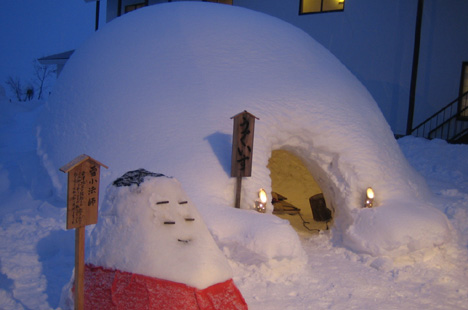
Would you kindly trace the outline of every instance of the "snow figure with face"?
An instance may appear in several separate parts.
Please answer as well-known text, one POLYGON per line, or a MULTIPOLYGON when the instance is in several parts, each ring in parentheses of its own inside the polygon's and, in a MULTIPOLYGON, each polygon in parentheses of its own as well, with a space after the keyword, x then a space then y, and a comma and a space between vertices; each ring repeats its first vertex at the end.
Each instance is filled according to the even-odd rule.
POLYGON ((246 309, 247 305, 232 280, 232 272, 227 260, 217 246, 195 207, 182 189, 180 183, 175 179, 141 169, 129 172, 116 180, 108 187, 105 200, 100 211, 98 223, 91 234, 89 258, 86 263, 85 280, 85 304, 87 309, 246 309))

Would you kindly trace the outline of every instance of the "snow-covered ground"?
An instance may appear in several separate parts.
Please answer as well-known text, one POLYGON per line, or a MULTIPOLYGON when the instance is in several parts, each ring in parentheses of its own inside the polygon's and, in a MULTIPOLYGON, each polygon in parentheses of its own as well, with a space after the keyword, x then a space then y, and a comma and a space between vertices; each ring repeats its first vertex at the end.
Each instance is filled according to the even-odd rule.
MULTIPOLYGON (((443 246, 394 259, 357 254, 332 242, 333 230, 314 235, 300 235, 301 243, 308 256, 308 263, 297 272, 290 273, 296 267, 277 260, 265 261, 246 251, 223 244, 217 244, 228 258, 234 272, 234 279, 251 309, 468 309, 468 165, 465 160, 468 155, 468 145, 451 145, 439 140, 430 141, 409 137, 398 140, 399 144, 409 161, 426 179, 437 200, 435 204, 447 215, 452 226, 453 241, 443 246)), ((19 104, 3 101, 1 105, 0 122, 0 187, 1 210, 0 251, 0 309, 54 309, 58 307, 62 287, 70 280, 74 262, 74 232, 65 230, 65 201, 54 196, 51 182, 36 153, 36 118, 41 107, 40 103, 19 104)))
MULTIPOLYGON (((109 183, 129 170, 143 168, 175 177, 179 181, 205 222, 217 246, 232 269, 233 279, 252 309, 464 309, 468 300, 468 165, 465 161, 468 147, 408 137, 396 142, 375 102, 358 80, 331 54, 303 32, 277 19, 240 8, 189 2, 149 7, 118 19, 98 32, 70 58, 47 105, 40 102, 14 103, 0 97, 0 268, 0 309, 47 309, 59 307, 62 288, 70 281, 74 263, 74 232, 65 230, 65 200, 66 176, 57 169, 84 152, 110 167, 101 171, 102 198, 109 183), (272 192, 268 163, 272 150, 287 150, 301 158, 322 189, 328 205, 336 211, 332 230, 314 234, 296 233, 287 221, 272 215, 270 204, 266 215, 250 209, 260 187, 272 192), (246 108, 261 118, 255 126, 255 152, 252 177, 244 179, 241 209, 232 208, 234 178, 229 178, 231 116, 246 108), (363 190, 370 185, 376 190, 375 209, 362 209, 363 190)), ((166 267, 156 263, 150 268, 125 263, 136 253, 118 253, 123 263, 115 263, 115 238, 110 252, 100 253, 97 261, 107 267, 164 277, 166 267)), ((97 228, 87 227, 88 237, 97 232, 106 243, 106 229, 97 228)), ((164 234, 162 230, 148 224, 143 233, 164 234)), ((153 191, 141 201, 154 204, 153 191)), ((151 261, 154 249, 148 249, 145 262, 151 261)), ((231 273, 209 274, 223 280, 231 273)), ((111 199, 107 202, 110 209, 120 203, 111 199)), ((101 249, 96 245, 86 248, 88 253, 101 249)), ((202 249, 193 248, 192 255, 201 255, 202 249)), ((104 218, 106 205, 101 199, 101 209, 104 218)), ((88 262, 97 262, 91 253, 88 262)), ((181 252, 174 255, 183 261, 181 252)))

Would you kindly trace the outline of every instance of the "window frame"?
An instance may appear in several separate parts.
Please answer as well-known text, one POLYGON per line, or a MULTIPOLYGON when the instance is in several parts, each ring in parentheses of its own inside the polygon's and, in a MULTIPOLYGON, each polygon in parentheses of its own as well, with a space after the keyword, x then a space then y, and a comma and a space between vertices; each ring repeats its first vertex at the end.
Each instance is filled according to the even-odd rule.
POLYGON ((148 5, 146 1, 141 2, 125 5, 123 14, 126 14, 139 9, 147 6, 148 5))
POLYGON ((202 0, 202 2, 209 2, 222 4, 233 5, 233 0, 202 0))
POLYGON ((325 10, 323 9, 324 3, 325 0, 320 0, 320 11, 308 12, 303 12, 303 2, 306 0, 298 0, 300 1, 299 6, 299 15, 319 14, 323 13, 342 12, 344 11, 345 5, 345 1, 343 0, 342 7, 341 9, 331 10, 325 10))

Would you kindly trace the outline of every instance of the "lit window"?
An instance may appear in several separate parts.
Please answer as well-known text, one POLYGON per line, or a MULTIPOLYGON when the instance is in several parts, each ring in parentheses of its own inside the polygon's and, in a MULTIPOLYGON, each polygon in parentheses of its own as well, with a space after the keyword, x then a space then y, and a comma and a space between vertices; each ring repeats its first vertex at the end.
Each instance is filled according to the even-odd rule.
POLYGON ((300 3, 300 14, 318 13, 323 12, 343 11, 344 9, 344 0, 301 0, 300 3))
POLYGON ((462 70, 460 86, 459 108, 459 112, 461 117, 465 119, 468 118, 468 66, 468 62, 463 62, 462 66, 462 70))

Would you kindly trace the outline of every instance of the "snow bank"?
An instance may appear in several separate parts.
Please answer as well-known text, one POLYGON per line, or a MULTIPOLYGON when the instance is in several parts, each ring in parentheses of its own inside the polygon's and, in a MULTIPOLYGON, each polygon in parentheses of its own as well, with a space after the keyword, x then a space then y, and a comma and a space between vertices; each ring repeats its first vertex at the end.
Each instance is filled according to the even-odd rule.
POLYGON ((232 125, 230 117, 246 109, 261 119, 256 122, 252 177, 244 179, 241 206, 245 209, 251 209, 259 187, 271 193, 271 183, 267 166, 272 150, 285 149, 299 157, 309 169, 323 191, 328 205, 335 209, 335 225, 333 229, 336 240, 356 251, 379 255, 394 255, 443 243, 449 237, 447 219, 428 202, 431 198, 425 182, 406 161, 377 105, 365 88, 333 55, 302 31, 278 19, 242 8, 208 3, 171 3, 147 7, 115 20, 99 31, 74 54, 65 68, 50 99, 40 127, 40 153, 59 192, 64 194, 65 176, 58 173, 58 167, 84 152, 109 166, 101 178, 103 187, 126 171, 141 167, 176 177, 182 184, 199 209, 218 242, 238 242, 242 247, 268 259, 283 258, 305 260, 298 239, 293 237, 284 242, 283 233, 289 236, 294 233, 288 224, 269 215, 259 215, 226 207, 233 205, 235 180, 229 176, 232 125), (376 193, 375 210, 362 209, 364 190, 371 185, 376 193))

